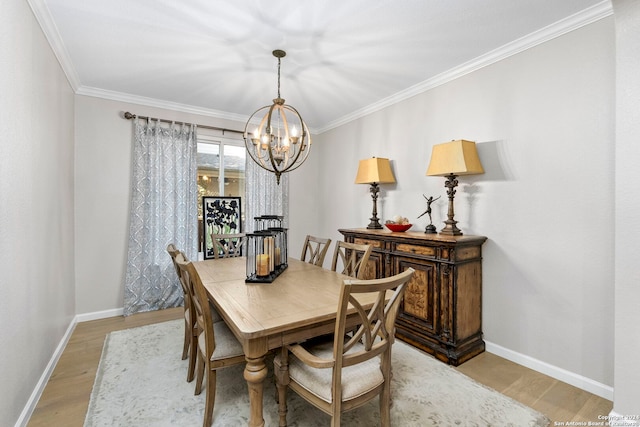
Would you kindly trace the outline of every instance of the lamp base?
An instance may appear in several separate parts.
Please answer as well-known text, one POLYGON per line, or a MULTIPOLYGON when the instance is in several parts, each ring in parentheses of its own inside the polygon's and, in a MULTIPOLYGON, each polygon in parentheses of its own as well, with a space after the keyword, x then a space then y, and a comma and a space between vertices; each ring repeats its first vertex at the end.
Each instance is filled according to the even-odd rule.
POLYGON ((383 229, 382 225, 378 222, 378 218, 371 218, 371 220, 370 224, 365 228, 370 229, 383 229))
POLYGON ((456 227, 457 222, 454 218, 454 197, 456 192, 455 187, 458 185, 457 176, 458 175, 450 174, 446 176, 445 188, 447 188, 447 193, 449 200, 447 218, 448 218, 445 222, 445 227, 441 230, 439 234, 443 235, 456 236, 463 234, 461 230, 456 227))
POLYGON ((377 202, 379 190, 379 185, 375 182, 370 184, 370 192, 372 196, 372 204, 373 202, 372 214, 369 225, 368 224, 367 229, 381 229, 383 228, 379 221, 377 214, 377 202))
POLYGON ((463 235, 462 231, 456 226, 457 222, 458 221, 452 220, 448 220, 443 222, 446 224, 444 228, 438 233, 442 235, 456 236, 463 235))

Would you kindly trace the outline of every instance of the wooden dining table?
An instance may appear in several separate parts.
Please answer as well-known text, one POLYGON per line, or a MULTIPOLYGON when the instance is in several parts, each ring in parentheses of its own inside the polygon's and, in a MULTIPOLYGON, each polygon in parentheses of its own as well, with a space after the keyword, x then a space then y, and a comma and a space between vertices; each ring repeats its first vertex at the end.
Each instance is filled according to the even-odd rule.
POLYGON ((246 359, 244 377, 248 385, 250 404, 249 427, 264 426, 263 411, 263 384, 268 372, 264 358, 270 351, 286 345, 333 332, 336 318, 342 283, 348 276, 291 258, 288 261, 288 268, 271 283, 245 283, 246 273, 246 258, 236 257, 194 262, 194 266, 207 290, 210 300, 234 334, 242 344, 246 359))

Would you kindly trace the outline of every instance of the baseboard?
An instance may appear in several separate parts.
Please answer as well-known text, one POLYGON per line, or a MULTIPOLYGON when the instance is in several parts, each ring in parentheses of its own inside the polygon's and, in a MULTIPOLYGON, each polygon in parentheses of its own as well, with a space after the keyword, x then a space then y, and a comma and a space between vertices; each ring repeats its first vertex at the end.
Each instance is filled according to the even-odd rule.
POLYGON ((79 323, 94 320, 96 320, 113 317, 122 316, 124 312, 124 308, 116 308, 118 309, 113 309, 76 315, 76 321, 79 323))
POLYGON ((26 426, 43 392, 45 387, 49 380, 74 330, 77 323, 77 317, 76 315, 69 325, 46 367, 28 401, 18 419, 16 422, 15 427, 22 427, 26 426))
POLYGON ((511 361, 544 374, 608 400, 613 401, 613 387, 598 382, 580 375, 514 351, 493 343, 485 341, 486 351, 497 355, 511 361))
POLYGON ((635 427, 640 426, 640 422, 639 415, 626 416, 617 413, 612 410, 609 414, 607 421, 610 423, 607 425, 614 427, 635 427))
POLYGON ((76 315, 70 323, 67 329, 52 356, 22 412, 20 416, 16 422, 15 427, 26 427, 31 416, 59 360, 77 324, 81 322, 119 316, 123 315, 123 308, 115 309, 76 315))

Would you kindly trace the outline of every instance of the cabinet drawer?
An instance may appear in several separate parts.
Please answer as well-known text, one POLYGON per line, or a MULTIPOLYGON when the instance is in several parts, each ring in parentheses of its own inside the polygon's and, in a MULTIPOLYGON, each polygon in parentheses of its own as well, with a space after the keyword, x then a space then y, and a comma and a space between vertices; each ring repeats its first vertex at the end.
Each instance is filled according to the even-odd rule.
POLYGON ((383 249, 384 245, 384 242, 379 240, 372 240, 359 238, 355 237, 357 238, 354 238, 354 243, 357 244, 362 244, 371 245, 373 249, 374 248, 383 249))
POLYGON ((461 261, 473 259, 479 259, 481 256, 481 250, 479 246, 471 246, 469 247, 464 247, 457 250, 456 257, 456 261, 461 261))
POLYGON ((396 247, 396 252, 401 253, 419 255, 436 258, 437 252, 435 247, 421 246, 408 244, 398 243, 396 247))

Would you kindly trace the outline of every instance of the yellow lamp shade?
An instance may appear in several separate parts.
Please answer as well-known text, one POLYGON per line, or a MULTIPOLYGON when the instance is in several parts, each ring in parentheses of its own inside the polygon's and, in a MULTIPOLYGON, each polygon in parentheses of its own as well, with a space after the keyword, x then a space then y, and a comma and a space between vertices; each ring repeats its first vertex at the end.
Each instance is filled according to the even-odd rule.
POLYGON ((481 164, 477 151, 475 142, 464 140, 456 140, 450 142, 434 145, 432 149, 432 153, 429 165, 426 174, 428 176, 465 175, 483 174, 484 170, 481 164))
POLYGON ((355 181, 356 184, 389 183, 396 183, 395 179, 391 169, 389 160, 385 158, 380 158, 374 157, 369 159, 360 160, 356 178, 355 181))

